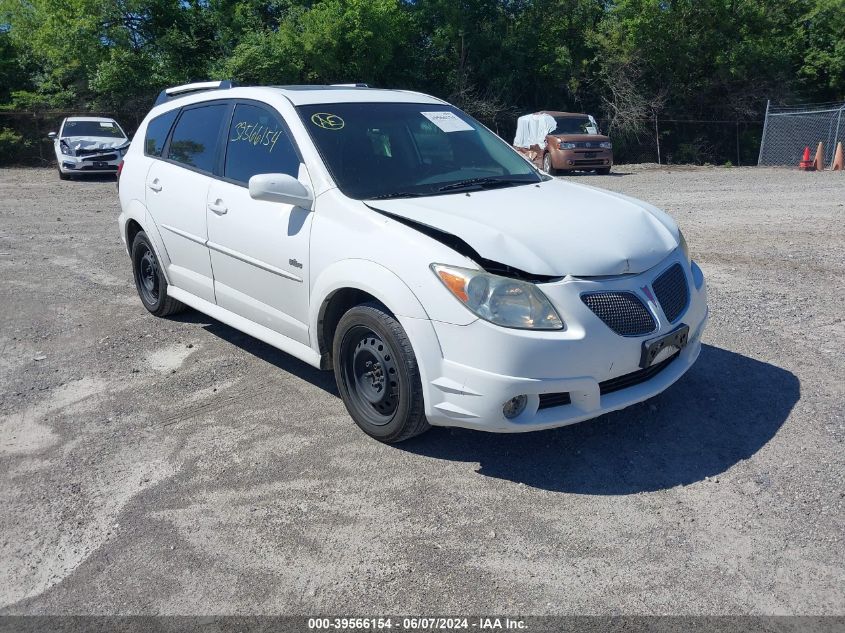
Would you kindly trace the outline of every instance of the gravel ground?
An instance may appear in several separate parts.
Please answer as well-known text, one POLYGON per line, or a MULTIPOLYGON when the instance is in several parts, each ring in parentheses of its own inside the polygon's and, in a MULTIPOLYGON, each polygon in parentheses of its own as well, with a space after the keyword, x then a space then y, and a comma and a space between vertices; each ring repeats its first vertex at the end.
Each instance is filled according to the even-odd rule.
POLYGON ((118 207, 113 181, 59 182, 54 170, 0 169, 0 608, 0 613, 243 614, 521 613, 526 614, 845 614, 845 415, 845 329, 841 306, 845 291, 845 174, 750 168, 650 169, 620 166, 611 177, 574 176, 578 180, 642 198, 668 210, 679 222, 709 281, 712 316, 701 357, 690 373, 658 398, 596 420, 554 431, 512 437, 441 428, 399 446, 380 445, 356 429, 337 396, 332 378, 194 311, 165 321, 146 314, 137 298, 116 226, 118 207))

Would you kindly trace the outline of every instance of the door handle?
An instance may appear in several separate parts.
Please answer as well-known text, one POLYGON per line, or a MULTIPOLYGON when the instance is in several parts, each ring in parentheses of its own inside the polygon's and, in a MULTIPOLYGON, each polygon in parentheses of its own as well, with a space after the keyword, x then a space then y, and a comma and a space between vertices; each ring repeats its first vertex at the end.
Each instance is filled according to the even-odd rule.
POLYGON ((162 189, 162 185, 160 184, 158 179, 155 179, 148 185, 150 189, 154 191, 155 192, 160 192, 162 189))
POLYGON ((218 215, 222 215, 226 214, 228 210, 226 206, 222 204, 222 201, 218 199, 215 203, 209 203, 208 208, 213 212, 218 215))

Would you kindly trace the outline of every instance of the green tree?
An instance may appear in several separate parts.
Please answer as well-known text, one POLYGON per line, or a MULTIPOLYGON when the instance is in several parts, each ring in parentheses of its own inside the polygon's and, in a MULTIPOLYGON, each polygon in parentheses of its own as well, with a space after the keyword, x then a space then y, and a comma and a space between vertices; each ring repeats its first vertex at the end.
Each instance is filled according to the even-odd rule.
POLYGON ((845 94, 845 0, 814 0, 796 23, 795 44, 796 53, 801 61, 798 72, 801 91, 814 99, 824 101, 843 98, 845 94))

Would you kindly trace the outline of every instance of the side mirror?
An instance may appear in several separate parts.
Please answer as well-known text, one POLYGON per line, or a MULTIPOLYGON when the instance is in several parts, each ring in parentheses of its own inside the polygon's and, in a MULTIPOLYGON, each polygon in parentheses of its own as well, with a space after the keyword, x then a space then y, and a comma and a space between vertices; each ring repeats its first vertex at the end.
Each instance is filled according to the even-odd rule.
POLYGON ((50 140, 55 140, 57 136, 57 133, 55 132, 49 132, 48 135, 47 135, 50 140))
POLYGON ((249 194, 254 199, 289 204, 303 208, 311 211, 313 204, 313 194, 298 179, 286 174, 271 173, 269 174, 259 174, 251 177, 248 184, 249 194))

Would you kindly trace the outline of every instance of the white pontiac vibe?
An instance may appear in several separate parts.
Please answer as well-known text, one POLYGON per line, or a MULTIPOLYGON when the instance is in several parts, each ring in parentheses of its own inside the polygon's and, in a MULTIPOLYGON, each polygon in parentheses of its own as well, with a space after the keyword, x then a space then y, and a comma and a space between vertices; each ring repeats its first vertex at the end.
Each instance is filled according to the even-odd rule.
POLYGON ((436 425, 502 432, 520 432, 568 425, 631 405, 660 393, 681 377, 697 359, 708 312, 704 279, 674 221, 664 212, 632 198, 551 177, 535 169, 505 142, 465 113, 438 99, 419 93, 348 86, 233 87, 227 82, 206 82, 164 90, 135 135, 119 173, 120 232, 129 253, 140 298, 150 313, 164 317, 188 305, 334 375, 350 416, 368 435, 385 442, 402 441, 436 425))

